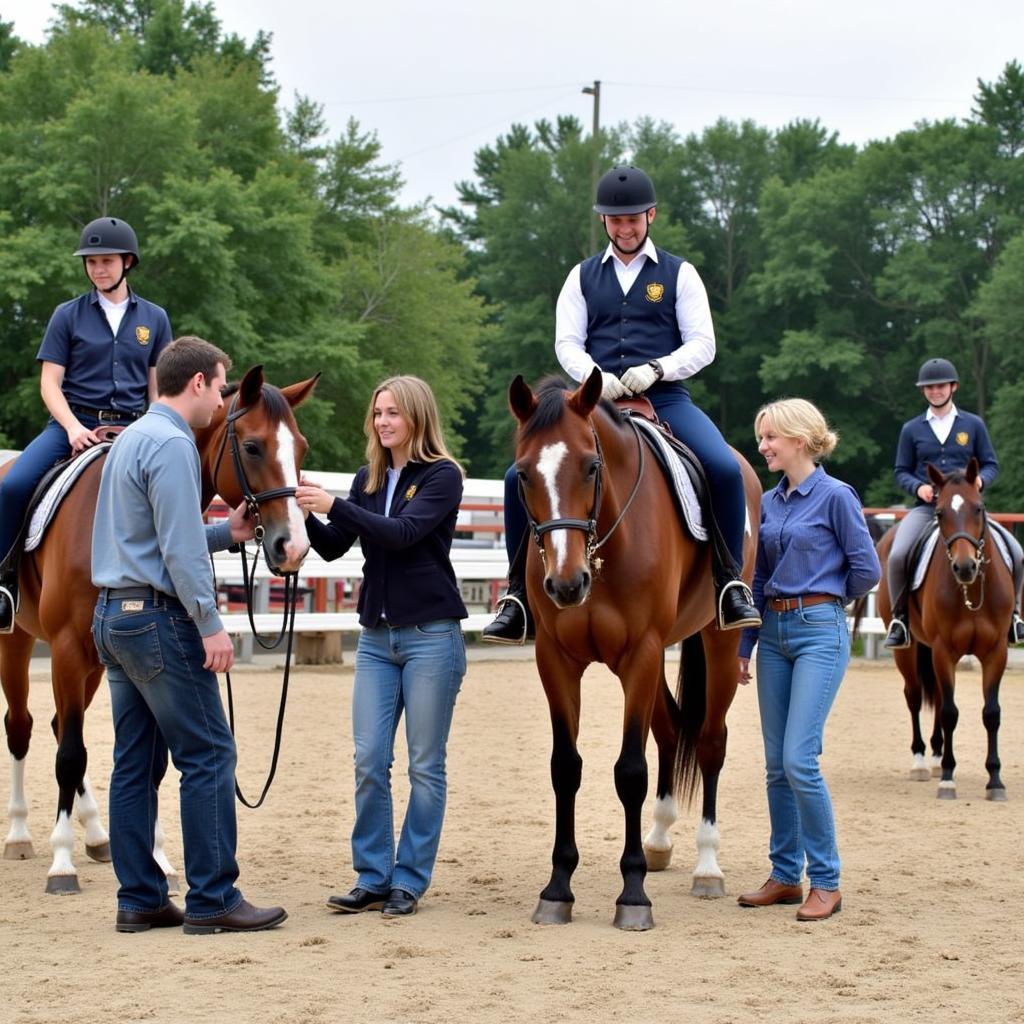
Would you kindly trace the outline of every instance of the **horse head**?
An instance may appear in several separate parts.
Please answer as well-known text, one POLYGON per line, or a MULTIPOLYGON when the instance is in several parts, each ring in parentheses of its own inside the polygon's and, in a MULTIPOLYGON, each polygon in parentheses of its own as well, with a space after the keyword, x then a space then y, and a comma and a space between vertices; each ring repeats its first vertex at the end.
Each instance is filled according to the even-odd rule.
POLYGON ((239 384, 229 384, 224 390, 225 407, 197 437, 203 468, 203 505, 217 493, 233 507, 244 500, 255 518, 268 566, 281 573, 297 571, 310 547, 304 520, 293 495, 308 446, 291 410, 310 396, 320 376, 279 389, 264 381, 262 365, 250 367, 239 384))
POLYGON ((975 581, 983 566, 986 531, 985 507, 978 488, 979 466, 977 459, 972 457, 965 470, 945 475, 931 464, 927 464, 927 472, 935 491, 935 515, 953 573, 960 584, 969 585, 975 581))
POLYGON ((597 368, 575 391, 569 391, 563 381, 551 377, 542 382, 536 394, 518 375, 509 388, 509 405, 519 424, 516 441, 516 464, 520 493, 545 570, 544 591, 559 608, 578 606, 589 598, 592 582, 592 557, 597 531, 597 520, 600 510, 603 466, 600 444, 590 416, 601 398, 602 376, 597 368))

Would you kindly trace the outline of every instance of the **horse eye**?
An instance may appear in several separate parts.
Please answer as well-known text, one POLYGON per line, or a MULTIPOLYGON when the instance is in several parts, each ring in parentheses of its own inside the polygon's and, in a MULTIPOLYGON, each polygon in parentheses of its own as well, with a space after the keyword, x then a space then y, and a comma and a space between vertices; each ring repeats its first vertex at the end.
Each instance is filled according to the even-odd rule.
POLYGON ((261 446, 255 441, 245 441, 242 446, 246 454, 255 457, 259 457, 261 454, 261 446))

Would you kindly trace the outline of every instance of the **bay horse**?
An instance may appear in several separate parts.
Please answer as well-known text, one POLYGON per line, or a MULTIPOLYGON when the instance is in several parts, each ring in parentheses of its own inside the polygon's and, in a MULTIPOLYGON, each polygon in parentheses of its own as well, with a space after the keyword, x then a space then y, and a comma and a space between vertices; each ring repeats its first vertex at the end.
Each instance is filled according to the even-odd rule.
MULTIPOLYGON (((110 860, 109 844, 86 773, 87 755, 83 732, 84 716, 104 673, 90 631, 98 592, 91 582, 91 535, 104 456, 87 466, 60 506, 39 547, 22 555, 20 567, 20 603, 14 633, 0 637, 0 680, 8 706, 4 721, 12 764, 10 828, 4 847, 5 860, 34 857, 24 790, 24 766, 34 723, 28 707, 30 657, 37 638, 50 644, 55 714, 51 724, 57 740, 56 773, 58 792, 56 821, 50 839, 53 856, 45 891, 62 894, 81 891, 73 860, 74 832, 72 816, 77 797, 78 816, 84 826, 87 855, 98 861, 110 860)), ((224 407, 196 438, 200 453, 203 508, 218 494, 233 507, 245 499, 263 534, 263 547, 269 563, 282 572, 297 570, 309 546, 303 519, 294 498, 299 468, 308 447, 291 410, 310 395, 320 375, 280 390, 265 382, 261 366, 253 366, 238 384, 227 385, 223 395, 232 397, 231 411, 224 407)), ((162 832, 157 824, 155 855, 167 874, 172 871, 161 849, 162 832)))
MULTIPOLYGON (((703 801, 692 893, 699 896, 724 896, 724 877, 718 865, 717 787, 726 749, 726 714, 737 688, 739 632, 717 628, 709 546, 696 541, 683 529, 664 475, 647 452, 637 432, 610 403, 601 401, 602 375, 597 369, 573 392, 559 379, 544 380, 536 393, 518 375, 510 386, 509 405, 518 422, 515 463, 523 501, 535 537, 527 558, 527 593, 536 621, 536 662, 549 706, 553 738, 550 770, 556 808, 553 871, 532 918, 537 924, 569 923, 574 898, 570 883, 579 858, 575 837, 575 796, 581 782, 582 762, 577 748, 583 671, 590 663, 603 662, 619 677, 624 693, 623 741, 614 769, 616 789, 625 813, 625 841, 620 864, 624 886, 616 901, 614 925, 631 931, 653 928, 653 912, 644 888, 645 872, 668 866, 672 844, 668 829, 677 817, 676 791, 692 798, 701 772, 703 801), (645 748, 651 730, 659 750, 654 827, 641 841, 641 810, 649 786, 645 748), (664 648, 683 640, 677 702, 665 679, 664 648)), ((753 570, 761 488, 750 465, 737 454, 743 473, 749 529, 744 539, 744 576, 749 584, 753 570)))
MULTIPOLYGON (((935 492, 935 513, 940 533, 921 587, 909 595, 908 607, 911 647, 893 650, 894 660, 904 680, 904 693, 912 724, 912 779, 925 782, 931 776, 920 726, 921 702, 934 706, 934 723, 930 741, 933 763, 941 762, 941 778, 937 794, 940 799, 956 799, 954 739, 959 713, 954 700, 956 665, 968 653, 981 661, 984 704, 982 718, 987 734, 987 800, 1004 801, 1007 793, 1001 780, 997 738, 1000 722, 999 687, 1007 663, 1009 632, 1014 607, 1013 578, 998 549, 993 553, 985 505, 976 486, 980 465, 973 457, 965 470, 945 475, 929 463, 927 471, 935 492)), ((893 526, 876 545, 883 571, 878 592, 879 613, 888 626, 891 619, 891 600, 887 585, 886 565, 895 530, 893 526)))

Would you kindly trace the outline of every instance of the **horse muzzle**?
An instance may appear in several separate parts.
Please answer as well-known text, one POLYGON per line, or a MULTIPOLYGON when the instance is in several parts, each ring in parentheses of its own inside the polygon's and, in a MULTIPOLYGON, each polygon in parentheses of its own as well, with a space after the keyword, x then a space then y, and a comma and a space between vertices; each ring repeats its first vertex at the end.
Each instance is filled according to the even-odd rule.
POLYGON ((581 569, 567 579, 547 575, 544 580, 544 588, 545 592, 555 605, 560 608, 576 607, 584 603, 589 597, 591 592, 592 576, 589 570, 581 569))
POLYGON ((958 582, 964 585, 970 585, 974 583, 978 576, 980 569, 980 563, 978 559, 971 557, 969 558, 952 560, 952 570, 958 582))

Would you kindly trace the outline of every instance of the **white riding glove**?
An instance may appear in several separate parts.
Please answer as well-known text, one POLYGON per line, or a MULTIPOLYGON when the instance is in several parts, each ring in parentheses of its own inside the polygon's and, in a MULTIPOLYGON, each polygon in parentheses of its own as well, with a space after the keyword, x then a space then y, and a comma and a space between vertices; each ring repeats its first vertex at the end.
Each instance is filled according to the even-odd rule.
POLYGON ((627 391, 635 395, 643 393, 659 379, 659 375, 650 364, 644 363, 627 369, 620 380, 627 391))
POLYGON ((621 397, 627 393, 622 381, 612 373, 602 371, 603 384, 602 395, 602 399, 613 400, 621 397))

